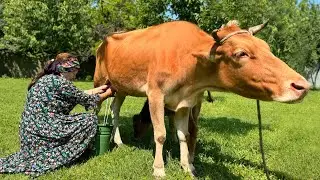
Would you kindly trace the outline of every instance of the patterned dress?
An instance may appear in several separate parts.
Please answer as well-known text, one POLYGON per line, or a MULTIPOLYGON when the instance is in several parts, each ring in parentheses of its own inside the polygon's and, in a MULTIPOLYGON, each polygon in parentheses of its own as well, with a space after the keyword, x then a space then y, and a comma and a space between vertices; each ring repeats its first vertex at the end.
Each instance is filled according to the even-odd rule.
POLYGON ((42 174, 47 171, 52 170, 64 165, 68 165, 79 157, 86 149, 96 133, 98 120, 95 112, 89 113, 68 114, 78 104, 83 105, 88 110, 97 108, 97 104, 100 99, 98 95, 89 95, 78 89, 69 81, 62 77, 54 75, 45 75, 37 81, 28 92, 27 98, 20 125, 20 151, 5 158, 0 159, 0 173, 15 173, 22 172, 36 176, 42 174))

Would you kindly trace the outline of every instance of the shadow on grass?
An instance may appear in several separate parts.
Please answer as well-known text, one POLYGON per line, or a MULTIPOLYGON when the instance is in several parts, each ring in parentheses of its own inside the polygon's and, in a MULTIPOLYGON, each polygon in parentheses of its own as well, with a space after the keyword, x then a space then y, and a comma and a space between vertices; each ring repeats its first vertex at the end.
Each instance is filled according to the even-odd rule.
POLYGON ((244 135, 246 134, 253 129, 257 127, 255 124, 246 123, 241 121, 241 120, 235 118, 219 117, 217 118, 200 118, 199 121, 199 126, 207 131, 211 132, 215 132, 230 135, 244 135))
MULTIPOLYGON (((200 118, 199 121, 199 129, 205 129, 205 131, 211 132, 215 132, 227 135, 245 135, 250 131, 254 129, 258 128, 258 124, 253 124, 246 122, 239 120, 241 119, 234 118, 222 117, 219 117, 215 118, 200 118)), ((263 130, 272 130, 269 125, 265 124, 261 126, 263 130)))
MULTIPOLYGON (((225 163, 233 164, 237 164, 248 167, 257 169, 264 170, 264 168, 262 164, 252 162, 244 158, 240 159, 235 158, 229 155, 221 153, 221 148, 219 144, 214 141, 204 142, 198 139, 197 144, 195 160, 194 164, 199 173, 196 175, 200 178, 209 177, 213 179, 244 179, 236 176, 232 173, 230 173, 228 169, 224 164, 225 163), (212 163, 204 162, 200 157, 204 157, 211 158, 213 162, 212 163)), ((277 179, 286 179, 290 180, 295 178, 288 174, 283 172, 269 170, 269 174, 277 179)))
MULTIPOLYGON (((234 175, 223 163, 229 163, 242 165, 258 169, 263 169, 262 165, 250 161, 246 159, 238 159, 222 153, 220 145, 213 140, 204 142, 205 141, 198 140, 194 165, 197 171, 197 177, 201 179, 208 177, 211 179, 242 179, 243 177, 234 175), (213 162, 207 162, 202 160, 199 156, 204 157, 211 158, 213 162)), ((199 127, 201 129, 205 129, 205 131, 222 133, 226 135, 244 135, 253 129, 257 129, 258 125, 245 122, 235 118, 221 117, 216 118, 200 118, 199 127)), ((152 137, 152 130, 149 130, 145 137, 140 141, 133 140, 133 134, 132 117, 123 117, 122 115, 120 122, 120 131, 123 142, 126 145, 140 149, 153 150, 154 155, 155 146, 152 137)), ((167 140, 164 145, 163 157, 166 163, 169 158, 180 159, 180 153, 179 144, 172 141, 171 134, 168 127, 168 122, 166 122, 167 136, 167 140)), ((286 173, 277 171, 270 171, 271 174, 279 179, 295 179, 286 173)), ((264 125, 263 130, 270 130, 269 125, 264 125)))

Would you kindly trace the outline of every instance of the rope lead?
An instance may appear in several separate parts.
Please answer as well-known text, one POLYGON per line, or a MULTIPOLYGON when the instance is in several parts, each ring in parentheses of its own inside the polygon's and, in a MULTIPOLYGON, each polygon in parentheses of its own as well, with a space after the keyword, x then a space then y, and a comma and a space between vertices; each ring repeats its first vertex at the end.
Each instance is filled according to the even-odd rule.
POLYGON ((264 171, 268 180, 270 180, 269 173, 269 171, 266 164, 265 156, 263 146, 263 142, 262 129, 261 116, 260 107, 260 103, 258 99, 257 102, 257 111, 259 126, 259 135, 260 151, 262 156, 262 160, 264 171))

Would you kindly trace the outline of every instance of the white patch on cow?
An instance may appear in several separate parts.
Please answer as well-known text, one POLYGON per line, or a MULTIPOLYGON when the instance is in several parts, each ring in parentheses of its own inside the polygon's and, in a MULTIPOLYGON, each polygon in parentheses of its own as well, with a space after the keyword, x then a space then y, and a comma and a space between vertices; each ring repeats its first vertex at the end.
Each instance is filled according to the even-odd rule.
MULTIPOLYGON (((274 96, 272 97, 274 101, 286 103, 296 103, 301 102, 303 98, 307 93, 306 92, 308 91, 301 91, 297 90, 292 87, 291 86, 292 81, 286 81, 283 86, 284 86, 284 90, 282 94, 277 96, 274 96)), ((304 77, 303 79, 305 80, 304 77)))
POLYGON ((301 99, 299 98, 302 97, 298 95, 293 91, 295 90, 287 89, 281 96, 277 96, 273 97, 273 100, 278 102, 287 103, 295 103, 300 102, 301 99))
POLYGON ((114 141, 117 145, 117 146, 121 146, 123 143, 121 139, 120 130, 119 132, 119 127, 118 126, 115 128, 114 141))
POLYGON ((187 172, 191 174, 192 176, 192 167, 190 166, 188 145, 187 142, 187 137, 189 136, 188 125, 189 116, 190 108, 183 108, 185 109, 181 109, 175 113, 175 123, 177 130, 177 134, 179 139, 180 145, 180 163, 185 172, 187 172))
POLYGON ((125 96, 120 96, 118 95, 113 99, 111 107, 111 115, 113 122, 113 128, 112 137, 115 143, 119 146, 123 144, 120 133, 119 128, 119 118, 120 108, 124 102, 125 96))
POLYGON ((169 98, 165 100, 166 108, 172 110, 172 111, 176 111, 182 108, 190 107, 194 107, 195 106, 197 102, 195 98, 190 99, 188 98, 181 100, 178 102, 177 103, 177 99, 171 98, 169 100, 169 98))
POLYGON ((145 84, 139 88, 139 91, 142 92, 147 92, 148 90, 148 83, 145 84))
POLYGON ((153 176, 158 177, 165 177, 165 172, 164 168, 155 168, 154 166, 154 169, 153 176))
MULTIPOLYGON (((187 97, 182 94, 184 93, 180 93, 176 94, 173 94, 169 96, 166 96, 165 99, 166 108, 167 108, 173 111, 176 111, 182 108, 189 108, 194 107, 197 103, 199 99, 199 93, 193 93, 193 94, 187 97), (183 97, 183 99, 180 98, 183 97)), ((200 94, 202 95, 203 93, 202 91, 200 94)))

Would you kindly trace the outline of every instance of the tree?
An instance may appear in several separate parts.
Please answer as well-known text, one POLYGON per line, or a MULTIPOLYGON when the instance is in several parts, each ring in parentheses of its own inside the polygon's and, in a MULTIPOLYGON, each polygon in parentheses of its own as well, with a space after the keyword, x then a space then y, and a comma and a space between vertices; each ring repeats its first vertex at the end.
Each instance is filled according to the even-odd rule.
POLYGON ((91 35, 92 29, 91 16, 90 12, 91 6, 91 1, 75 0, 62 1, 40 0, 5 0, 4 19, 7 23, 4 27, 4 44, 10 51, 29 56, 27 57, 40 58, 46 57, 51 58, 58 52, 64 51, 75 52, 80 55, 89 52, 92 40, 91 35))
POLYGON ((172 14, 178 17, 177 18, 177 19, 182 20, 184 20, 195 23, 196 24, 198 23, 199 17, 201 11, 201 7, 205 6, 204 5, 204 1, 202 0, 169 0, 169 3, 168 3, 172 14))
POLYGON ((251 0, 178 0, 53 0, 0 0, 0 48, 14 54, 30 57, 35 60, 52 58, 57 53, 63 51, 73 52, 81 56, 86 57, 93 53, 103 36, 116 31, 126 31, 158 24, 172 19, 185 20, 198 24, 201 28, 209 33, 214 29, 218 28, 230 20, 238 19, 243 29, 263 22, 268 19, 270 24, 257 35, 266 41, 270 46, 273 53, 299 72, 314 80, 320 71, 320 34, 318 26, 320 22, 320 13, 319 4, 315 4, 308 0, 284 0, 280 1, 272 0, 263 0, 259 1, 251 0))
POLYGON ((164 0, 118 0, 108 1, 100 0, 96 2, 95 22, 97 32, 100 38, 106 34, 118 31, 123 31, 146 27, 164 22, 165 18, 166 4, 164 0))
POLYGON ((319 29, 317 24, 319 24, 319 5, 313 4, 306 0, 300 1, 299 5, 295 0, 270 1, 264 0, 260 1, 248 0, 247 1, 237 0, 232 1, 226 0, 222 0, 218 1, 214 0, 206 0, 201 8, 200 14, 198 19, 198 23, 200 27, 210 33, 214 29, 219 28, 223 24, 230 20, 234 19, 238 19, 243 29, 263 22, 269 19, 269 23, 267 27, 257 35, 268 42, 273 53, 284 61, 297 71, 305 76, 307 76, 309 70, 313 70, 319 59, 319 29))
POLYGON ((4 23, 3 16, 3 8, 4 8, 3 4, 3 0, 0 0, 0 49, 2 49, 1 46, 1 39, 4 35, 3 30, 4 23))
POLYGON ((302 2, 300 5, 301 11, 301 15, 305 20, 303 25, 304 26, 299 29, 300 31, 299 33, 303 34, 302 37, 304 38, 300 39, 300 42, 304 48, 302 49, 301 50, 299 54, 304 54, 304 55, 306 59, 306 67, 305 69, 308 80, 309 79, 312 81, 313 87, 317 87, 317 81, 320 69, 320 31, 318 27, 317 26, 319 25, 320 21, 320 5, 318 4, 309 4, 306 2, 302 2))

